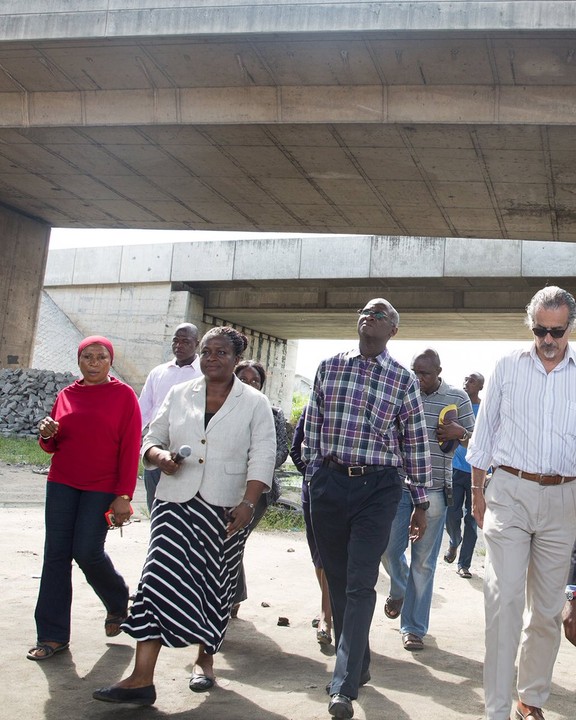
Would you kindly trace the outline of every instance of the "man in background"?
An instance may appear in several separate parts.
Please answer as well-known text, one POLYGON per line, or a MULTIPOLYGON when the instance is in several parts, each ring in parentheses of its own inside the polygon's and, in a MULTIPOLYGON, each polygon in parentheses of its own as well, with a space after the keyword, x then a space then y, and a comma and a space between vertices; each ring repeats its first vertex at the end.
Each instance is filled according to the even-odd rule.
MULTIPOLYGON (((458 561, 458 576, 468 579, 472 577, 470 570, 473 554, 477 539, 477 524, 472 514, 471 503, 471 468, 465 459, 466 453, 466 447, 460 443, 454 453, 452 464, 452 474, 453 504, 447 508, 446 521, 446 530, 449 537, 449 546, 444 556, 445 562, 452 564, 456 558, 458 547, 461 546, 458 561), (460 527, 464 516, 464 534, 460 527)), ((463 386, 469 397, 475 418, 480 406, 479 392, 484 388, 484 377, 480 373, 474 372, 466 377, 463 386)))
POLYGON ((465 392, 446 383, 441 377, 442 370, 438 353, 432 349, 428 349, 413 358, 412 369, 419 380, 432 463, 432 487, 428 489, 427 528, 423 538, 412 538, 410 531, 410 517, 413 510, 413 501, 410 493, 405 488, 394 520, 387 549, 382 558, 383 565, 390 578, 390 594, 385 606, 385 614, 393 620, 394 616, 390 609, 400 610, 400 630, 404 650, 417 651, 424 649, 424 637, 428 631, 436 565, 441 546, 446 516, 446 508, 450 498, 452 479, 452 457, 458 444, 466 445, 474 427, 474 417, 470 401, 465 392), (406 558, 405 551, 412 539, 410 565, 406 558), (450 410, 450 420, 443 420, 446 410, 450 410))
POLYGON ((562 614, 565 636, 572 644, 576 646, 576 543, 573 549, 570 573, 566 590, 566 602, 562 614))
MULTIPOLYGON (((158 365, 150 371, 140 394, 139 401, 142 417, 142 426, 143 430, 154 419, 168 392, 174 385, 188 381, 201 376, 199 358, 196 352, 199 341, 198 327, 190 323, 183 323, 176 327, 172 341, 172 350, 174 357, 171 361, 158 365)), ((151 511, 156 489, 161 473, 158 467, 153 470, 144 470, 144 479, 148 510, 151 511)))

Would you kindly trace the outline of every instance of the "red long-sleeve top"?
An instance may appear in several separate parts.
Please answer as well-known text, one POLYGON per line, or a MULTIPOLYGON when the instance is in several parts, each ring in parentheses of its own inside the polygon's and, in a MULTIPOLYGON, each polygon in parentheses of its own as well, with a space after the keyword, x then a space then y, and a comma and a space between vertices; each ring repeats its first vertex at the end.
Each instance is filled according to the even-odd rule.
POLYGON ((40 446, 47 452, 53 454, 47 481, 58 482, 79 489, 133 496, 137 478, 141 437, 141 416, 136 394, 130 387, 114 378, 110 378, 110 382, 96 385, 86 385, 80 380, 62 390, 57 397, 50 416, 60 424, 56 436, 46 441, 40 439, 40 446))

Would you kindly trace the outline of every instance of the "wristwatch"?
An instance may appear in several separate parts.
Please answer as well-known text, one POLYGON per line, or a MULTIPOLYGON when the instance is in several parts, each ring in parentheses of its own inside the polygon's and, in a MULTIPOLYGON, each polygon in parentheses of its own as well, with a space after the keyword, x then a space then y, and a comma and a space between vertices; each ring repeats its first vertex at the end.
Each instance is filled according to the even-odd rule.
POLYGON ((464 433, 463 435, 460 439, 461 442, 466 441, 470 438, 470 436, 469 432, 465 429, 464 428, 464 433))
POLYGON ((565 594, 568 601, 572 601, 576 600, 576 585, 567 585, 566 587, 565 594))
POLYGON ((428 501, 424 501, 426 502, 419 503, 414 505, 415 508, 420 509, 425 511, 429 509, 430 505, 430 502, 428 501))

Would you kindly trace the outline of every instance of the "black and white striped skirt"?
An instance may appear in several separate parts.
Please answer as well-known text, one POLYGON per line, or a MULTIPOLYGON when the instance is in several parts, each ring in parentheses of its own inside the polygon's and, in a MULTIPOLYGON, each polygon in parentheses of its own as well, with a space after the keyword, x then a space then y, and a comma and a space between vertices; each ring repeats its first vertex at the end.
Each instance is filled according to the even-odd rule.
POLYGON ((139 641, 160 640, 167 647, 183 647, 193 644, 203 644, 208 654, 217 652, 223 641, 228 624, 247 532, 243 530, 227 539, 226 530, 225 508, 209 504, 197 496, 183 504, 155 499, 151 519, 151 533, 148 551, 137 593, 128 618, 122 625, 122 630, 139 641))

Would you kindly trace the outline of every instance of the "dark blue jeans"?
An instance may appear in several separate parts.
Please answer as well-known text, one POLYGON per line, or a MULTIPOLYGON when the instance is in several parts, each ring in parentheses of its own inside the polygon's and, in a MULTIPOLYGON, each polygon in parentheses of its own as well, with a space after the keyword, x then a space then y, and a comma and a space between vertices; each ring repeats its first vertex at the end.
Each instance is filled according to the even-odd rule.
POLYGON ((122 577, 118 574, 104 549, 108 528, 104 515, 116 495, 109 493, 83 491, 55 482, 47 482, 45 516, 46 532, 43 568, 35 614, 38 642, 51 641, 66 644, 70 639, 70 623, 72 596, 72 561, 74 560, 83 571, 88 582, 110 614, 124 614, 128 604, 128 589, 122 577))
POLYGON ((457 547, 461 545, 458 561, 458 568, 470 568, 477 538, 477 525, 471 511, 471 474, 458 469, 453 469, 453 505, 447 508, 446 521, 446 530, 449 537, 449 542, 452 547, 457 547), (464 532, 462 536, 461 523, 464 515, 464 532))
POLYGON ((314 533, 330 591, 336 646, 336 661, 329 694, 341 693, 353 699, 357 697, 360 679, 369 670, 370 656, 368 638, 376 601, 375 587, 378 579, 380 559, 387 546, 391 527, 402 492, 402 485, 396 469, 391 468, 361 477, 350 477, 327 467, 321 467, 310 481, 311 514, 314 533))

